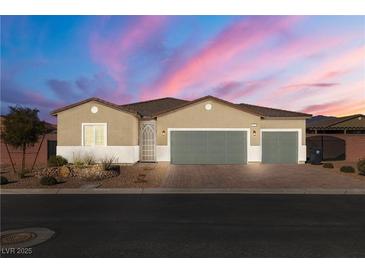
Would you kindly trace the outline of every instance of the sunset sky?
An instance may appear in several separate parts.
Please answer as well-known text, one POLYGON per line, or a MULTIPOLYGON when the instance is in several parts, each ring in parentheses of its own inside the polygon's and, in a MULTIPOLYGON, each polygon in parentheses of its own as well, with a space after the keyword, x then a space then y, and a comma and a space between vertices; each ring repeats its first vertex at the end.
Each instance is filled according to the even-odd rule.
POLYGON ((128 16, 10 16, 1 18, 1 113, 6 114, 9 105, 17 104, 38 108, 42 119, 54 121, 49 114, 51 110, 93 96, 120 104, 163 97, 174 97, 186 99, 195 99, 205 95, 212 95, 237 103, 241 102, 316 114, 341 116, 356 113, 365 113, 365 16, 128 16))

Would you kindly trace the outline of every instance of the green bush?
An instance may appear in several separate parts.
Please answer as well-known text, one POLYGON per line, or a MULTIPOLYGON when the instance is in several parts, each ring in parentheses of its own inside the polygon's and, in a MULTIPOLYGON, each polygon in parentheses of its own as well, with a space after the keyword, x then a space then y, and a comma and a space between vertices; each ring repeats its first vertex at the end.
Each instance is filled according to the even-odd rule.
POLYGON ((348 173, 355 173, 355 169, 351 166, 342 166, 340 169, 341 172, 348 173))
POLYGON ((41 178, 39 182, 40 184, 45 185, 54 185, 58 183, 56 179, 53 177, 49 176, 45 176, 41 178))
POLYGON ((323 166, 323 168, 334 168, 334 165, 331 163, 324 163, 323 166))
POLYGON ((63 157, 59 155, 53 155, 49 158, 48 163, 48 165, 52 167, 62 166, 67 164, 68 163, 67 159, 66 159, 63 157))
POLYGON ((9 183, 8 179, 6 177, 2 176, 0 178, 0 185, 4 185, 9 183))
POLYGON ((357 168, 358 170, 360 175, 365 175, 365 157, 364 159, 360 159, 357 163, 357 168))

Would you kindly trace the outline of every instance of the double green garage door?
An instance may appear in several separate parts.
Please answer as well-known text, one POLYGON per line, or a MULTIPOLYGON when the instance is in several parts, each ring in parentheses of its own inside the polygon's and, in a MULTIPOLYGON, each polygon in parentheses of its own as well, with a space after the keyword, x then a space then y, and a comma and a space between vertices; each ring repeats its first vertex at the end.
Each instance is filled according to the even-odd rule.
MULTIPOLYGON (((247 164, 247 131, 171 131, 171 164, 247 164)), ((296 132, 263 132, 262 139, 262 163, 297 163, 298 155, 298 136, 296 132)))

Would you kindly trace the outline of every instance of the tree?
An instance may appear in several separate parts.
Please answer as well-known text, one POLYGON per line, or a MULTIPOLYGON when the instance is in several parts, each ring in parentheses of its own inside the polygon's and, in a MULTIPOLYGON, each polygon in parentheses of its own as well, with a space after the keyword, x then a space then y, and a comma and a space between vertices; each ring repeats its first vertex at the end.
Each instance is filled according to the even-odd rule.
POLYGON ((39 137, 46 132, 46 127, 44 122, 39 120, 38 113, 40 110, 17 106, 14 107, 10 106, 9 108, 10 110, 8 115, 6 115, 3 123, 4 127, 2 132, 1 137, 5 143, 10 145, 16 148, 22 149, 22 155, 21 174, 24 174, 25 170, 25 156, 26 148, 33 145, 38 142, 39 137))

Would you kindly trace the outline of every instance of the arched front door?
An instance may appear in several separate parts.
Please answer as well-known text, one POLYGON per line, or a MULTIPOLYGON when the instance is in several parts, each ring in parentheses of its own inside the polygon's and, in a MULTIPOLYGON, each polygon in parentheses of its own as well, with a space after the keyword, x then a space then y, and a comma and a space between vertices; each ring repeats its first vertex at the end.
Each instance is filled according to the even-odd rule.
POLYGON ((156 132, 155 125, 154 121, 143 121, 142 123, 141 121, 140 132, 140 160, 144 162, 155 162, 156 160, 156 152, 155 154, 156 146, 156 132))
POLYGON ((345 160, 346 156, 346 147, 345 140, 337 137, 324 135, 319 135, 317 136, 307 137, 306 142, 307 140, 307 156, 311 155, 311 152, 318 149, 322 152, 322 161, 328 161, 345 160))

